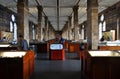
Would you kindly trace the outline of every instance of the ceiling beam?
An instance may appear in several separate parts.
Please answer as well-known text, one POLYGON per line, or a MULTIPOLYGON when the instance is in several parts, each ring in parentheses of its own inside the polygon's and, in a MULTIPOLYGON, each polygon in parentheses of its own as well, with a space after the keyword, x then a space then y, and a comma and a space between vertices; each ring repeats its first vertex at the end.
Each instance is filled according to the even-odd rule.
POLYGON ((59 8, 60 4, 59 6, 59 0, 57 0, 57 27, 59 32, 59 8))
MULTIPOLYGON (((4 7, 11 8, 16 8, 16 5, 7 5, 4 7)), ((73 8, 73 6, 59 6, 59 8, 73 8)), ((44 8, 55 8, 57 6, 41 6, 44 8)), ((27 7, 32 8, 36 8, 38 6, 36 5, 30 5, 27 7)), ((88 6, 79 5, 79 7, 83 7, 83 8, 88 6)), ((101 6, 108 7, 110 6, 103 5, 101 6)))

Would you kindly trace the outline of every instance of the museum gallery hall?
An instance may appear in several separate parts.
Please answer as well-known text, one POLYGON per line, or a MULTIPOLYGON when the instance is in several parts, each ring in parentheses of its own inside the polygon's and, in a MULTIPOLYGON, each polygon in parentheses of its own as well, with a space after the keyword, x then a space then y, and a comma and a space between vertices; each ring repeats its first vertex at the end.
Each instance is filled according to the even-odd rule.
POLYGON ((0 79, 120 79, 120 40, 120 0, 0 0, 0 79))

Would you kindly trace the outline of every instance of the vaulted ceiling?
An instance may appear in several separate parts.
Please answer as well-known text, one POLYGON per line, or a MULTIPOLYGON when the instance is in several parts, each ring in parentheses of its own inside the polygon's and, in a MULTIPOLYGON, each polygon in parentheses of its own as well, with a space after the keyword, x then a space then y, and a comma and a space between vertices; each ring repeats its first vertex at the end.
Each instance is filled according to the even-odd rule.
MULTIPOLYGON (((68 16, 70 16, 73 12, 73 6, 77 5, 78 3, 79 7, 78 14, 78 18, 79 24, 85 21, 87 19, 86 15, 87 16, 86 12, 87 6, 87 0, 28 0, 29 10, 29 20, 37 24, 38 14, 37 6, 40 5, 43 7, 43 17, 46 16, 48 17, 48 19, 56 31, 58 31, 62 30, 64 26, 68 20, 68 16)), ((17 0, 0 0, 0 4, 17 13, 17 0)), ((120 1, 118 0, 98 0, 99 6, 98 11, 100 12, 116 3, 120 1)), ((41 22, 44 23, 44 20, 41 22)))

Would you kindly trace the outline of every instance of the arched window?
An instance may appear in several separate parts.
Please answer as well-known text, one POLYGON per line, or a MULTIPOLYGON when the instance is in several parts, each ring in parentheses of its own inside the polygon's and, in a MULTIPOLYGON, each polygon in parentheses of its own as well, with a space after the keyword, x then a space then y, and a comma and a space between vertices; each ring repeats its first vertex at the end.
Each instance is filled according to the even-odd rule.
POLYGON ((100 21, 104 21, 104 15, 102 14, 100 18, 100 21))
POLYGON ((10 23, 10 32, 13 32, 13 24, 11 20, 10 23))
POLYGON ((104 21, 103 24, 103 31, 106 31, 106 21, 104 21))
POLYGON ((15 21, 15 17, 12 13, 11 17, 10 26, 10 32, 13 32, 13 40, 16 44, 17 40, 17 25, 15 21))
POLYGON ((84 25, 82 25, 81 33, 82 35, 82 39, 84 39, 84 25))
POLYGON ((99 39, 103 38, 102 37, 102 23, 99 23, 99 39))
POLYGON ((103 13, 100 17, 99 30, 99 39, 103 38, 102 37, 102 32, 105 31, 106 31, 106 23, 105 18, 103 13))
POLYGON ((32 25, 32 37, 33 35, 32 39, 35 39, 35 27, 36 26, 32 25))
POLYGON ((14 41, 17 41, 17 25, 18 24, 14 23, 14 41))
POLYGON ((11 15, 11 18, 14 23, 15 21, 15 16, 13 15, 11 15))

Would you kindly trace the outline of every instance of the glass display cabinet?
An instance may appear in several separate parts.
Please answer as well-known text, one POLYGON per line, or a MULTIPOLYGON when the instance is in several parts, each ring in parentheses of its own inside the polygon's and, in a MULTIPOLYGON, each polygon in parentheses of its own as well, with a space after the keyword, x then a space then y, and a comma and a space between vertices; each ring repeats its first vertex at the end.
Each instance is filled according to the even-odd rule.
POLYGON ((9 47, 11 45, 9 44, 1 44, 0 42, 0 47, 9 47))
POLYGON ((90 79, 120 79, 120 73, 119 75, 120 71, 120 51, 101 51, 103 50, 99 51, 95 51, 96 50, 92 51, 85 51, 83 56, 83 60, 81 61, 83 61, 82 68, 83 68, 82 70, 85 75, 90 79))
POLYGON ((120 40, 115 40, 117 41, 110 41, 102 42, 98 44, 98 49, 101 50, 120 50, 120 40))
POLYGON ((34 52, 31 50, 27 51, 0 51, 0 75, 1 73, 0 79, 10 79, 8 78, 13 79, 29 79, 30 75, 32 75, 34 68, 34 52))
POLYGON ((7 50, 17 50, 17 46, 12 46, 8 43, 0 43, 0 51, 7 50))

